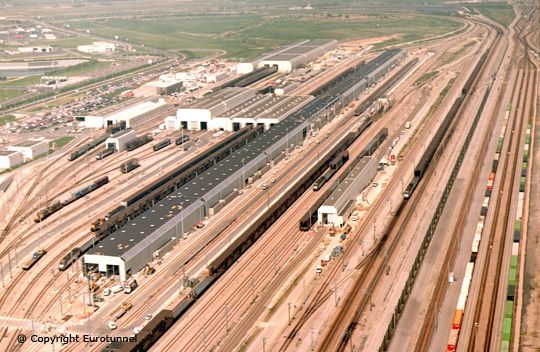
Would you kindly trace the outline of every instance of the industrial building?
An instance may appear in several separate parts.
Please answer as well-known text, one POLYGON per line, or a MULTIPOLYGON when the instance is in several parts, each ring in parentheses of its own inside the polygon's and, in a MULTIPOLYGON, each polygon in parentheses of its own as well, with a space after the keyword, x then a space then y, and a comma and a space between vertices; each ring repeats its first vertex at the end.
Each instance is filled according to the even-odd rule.
POLYGON ((21 53, 49 53, 53 52, 53 48, 50 46, 32 46, 28 47, 19 47, 18 50, 21 53))
POLYGON ((215 213, 238 195, 238 191, 251 179, 256 178, 260 173, 269 169, 269 165, 277 162, 283 158, 285 150, 301 144, 308 132, 310 120, 303 117, 329 117, 327 110, 332 108, 335 98, 331 97, 313 101, 268 131, 224 159, 183 186, 140 216, 134 219, 101 241, 84 256, 85 270, 97 270, 107 275, 120 275, 120 280, 125 280, 132 274, 138 271, 154 258, 158 250, 174 239, 189 231, 195 224, 211 213, 215 213))
POLYGON ((162 113, 166 110, 168 106, 164 99, 161 98, 156 101, 147 101, 133 105, 125 109, 116 112, 107 116, 85 116, 84 119, 86 127, 101 128, 113 125, 121 122, 125 122, 127 128, 134 128, 144 123, 162 113))
POLYGON ((374 157, 370 156, 361 159, 353 168, 347 176, 332 193, 328 199, 318 208, 318 223, 324 225, 343 226, 347 218, 352 211, 356 203, 356 199, 358 194, 369 185, 376 174, 377 170, 377 162, 374 157))
MULTIPOLYGON (((290 148, 301 145, 313 125, 324 125, 334 118, 343 106, 343 94, 347 94, 347 98, 357 98, 362 89, 352 89, 357 83, 356 75, 360 74, 365 77, 382 65, 398 60, 399 50, 390 53, 386 52, 377 58, 331 84, 329 88, 320 92, 308 103, 244 146, 238 149, 161 200, 140 215, 132 219, 101 240, 83 256, 83 268, 85 272, 96 270, 107 276, 116 275, 123 281, 167 250, 197 223, 205 219, 208 215, 215 214, 238 195, 238 190, 244 187, 246 183, 259 177, 282 159, 290 148)), ((376 171, 376 161, 372 159, 361 160, 369 166, 359 171, 354 181, 368 179, 372 168, 376 171)), ((383 72, 380 71, 370 79, 378 79, 383 72)), ((217 103, 206 101, 211 107, 217 103)), ((336 203, 335 208, 345 208, 336 203)), ((221 114, 227 108, 216 114, 221 114)))
POLYGON ((183 82, 179 80, 159 80, 157 81, 153 81, 145 84, 146 87, 152 88, 152 95, 169 95, 176 92, 180 92, 183 86, 183 82))
POLYGON ((185 105, 179 108, 177 112, 176 120, 172 121, 169 117, 165 121, 167 128, 173 128, 178 129, 182 128, 192 130, 220 129, 213 126, 214 119, 228 110, 247 101, 255 96, 256 92, 253 89, 232 87, 228 88, 212 93, 207 96, 185 105))
POLYGON ((115 51, 116 47, 117 46, 113 43, 100 41, 96 41, 89 45, 78 45, 77 48, 78 51, 86 53, 110 53, 115 51))
POLYGON ((296 96, 294 97, 288 96, 255 95, 256 96, 216 117, 208 122, 208 129, 212 129, 230 131, 236 131, 246 126, 264 126, 265 130, 280 122, 313 99, 313 96, 296 96))
POLYGON ((49 145, 47 141, 43 140, 29 140, 7 147, 7 151, 16 151, 21 152, 25 160, 30 160, 35 158, 40 155, 45 154, 49 151, 49 145))
POLYGON ((252 62, 245 62, 237 64, 237 73, 244 74, 251 72, 256 69, 267 66, 269 67, 278 66, 278 72, 287 73, 295 69, 303 66, 309 62, 313 61, 327 52, 336 48, 338 42, 335 40, 318 39, 320 40, 303 40, 292 43, 286 46, 264 55, 256 59, 252 62))
POLYGON ((135 131, 131 129, 125 129, 114 134, 107 138, 105 142, 105 147, 115 149, 118 153, 126 149, 126 145, 131 141, 137 138, 135 131))
POLYGON ((24 161, 24 157, 22 153, 18 151, 0 150, 0 169, 10 169, 14 167, 23 163, 24 161))

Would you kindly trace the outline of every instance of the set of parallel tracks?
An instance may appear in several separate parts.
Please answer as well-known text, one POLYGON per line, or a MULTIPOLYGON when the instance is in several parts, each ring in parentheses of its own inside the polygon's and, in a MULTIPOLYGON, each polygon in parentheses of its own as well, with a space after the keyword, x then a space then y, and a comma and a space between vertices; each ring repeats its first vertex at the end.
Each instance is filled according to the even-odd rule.
POLYGON ((531 85, 537 82, 537 73, 533 65, 528 58, 528 43, 520 36, 524 29, 523 26, 516 37, 523 46, 524 52, 517 66, 520 74, 514 83, 511 101, 514 101, 514 97, 517 91, 517 105, 514 110, 507 155, 502 171, 499 177, 503 177, 500 193, 495 205, 492 225, 487 239, 489 247, 481 273, 478 300, 481 304, 475 304, 472 332, 467 345, 467 351, 476 351, 480 350, 488 352, 495 348, 493 341, 498 332, 494 331, 499 325, 495 323, 497 308, 500 304, 499 296, 503 293, 499 291, 499 286, 507 244, 507 230, 509 225, 512 200, 514 195, 513 191, 516 178, 516 168, 519 169, 520 162, 519 151, 525 123, 528 118, 525 114, 527 103, 534 104, 534 100, 530 98, 531 85), (481 333, 480 329, 485 329, 485 333, 481 333), (520 81, 518 90, 518 81, 520 81))

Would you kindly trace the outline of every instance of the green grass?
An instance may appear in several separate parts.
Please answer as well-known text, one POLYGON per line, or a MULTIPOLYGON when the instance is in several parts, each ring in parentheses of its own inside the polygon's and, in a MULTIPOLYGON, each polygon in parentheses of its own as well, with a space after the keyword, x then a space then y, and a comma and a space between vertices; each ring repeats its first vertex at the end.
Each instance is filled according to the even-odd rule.
POLYGON ((49 148, 51 148, 52 150, 54 143, 56 146, 55 151, 61 148, 75 138, 76 137, 70 136, 64 136, 49 142, 49 148))
POLYGON ((4 81, 0 82, 0 88, 9 86, 10 87, 26 87, 40 83, 40 79, 41 75, 36 75, 32 76, 29 76, 17 79, 4 81))
POLYGON ((26 93, 26 91, 22 90, 2 89, 0 89, 0 102, 11 99, 17 97, 26 93))
POLYGON ((443 34, 461 27, 461 23, 455 21, 427 16, 405 15, 363 15, 359 17, 352 14, 348 17, 331 17, 315 13, 311 14, 297 13, 293 16, 285 12, 285 15, 265 16, 257 16, 252 14, 197 16, 173 16, 161 18, 147 18, 113 19, 71 22, 71 27, 82 30, 88 29, 92 32, 110 37, 118 35, 122 39, 127 39, 131 42, 171 50, 186 51, 196 54, 195 49, 224 49, 227 53, 226 57, 231 57, 248 59, 295 40, 302 39, 359 39, 397 34, 400 38, 396 42, 415 40, 443 34))
POLYGON ((85 74, 107 68, 111 66, 114 63, 109 61, 103 61, 91 60, 86 62, 75 65, 67 68, 49 72, 46 74, 49 76, 76 76, 85 74))
POLYGON ((439 72, 436 70, 428 72, 425 73, 417 79, 414 83, 414 85, 419 85, 427 81, 436 76, 439 72))
POLYGON ((506 27, 508 27, 515 17, 515 14, 511 6, 506 3, 493 3, 473 4, 469 5, 467 4, 463 5, 475 9, 479 12, 506 27))
POLYGON ((454 61, 455 60, 460 56, 469 48, 475 45, 475 41, 470 41, 464 45, 457 50, 450 52, 449 51, 445 52, 443 56, 442 57, 442 63, 447 64, 454 61))
POLYGON ((15 121, 16 119, 14 115, 2 115, 4 116, 0 116, 0 125, 5 125, 7 123, 15 121))

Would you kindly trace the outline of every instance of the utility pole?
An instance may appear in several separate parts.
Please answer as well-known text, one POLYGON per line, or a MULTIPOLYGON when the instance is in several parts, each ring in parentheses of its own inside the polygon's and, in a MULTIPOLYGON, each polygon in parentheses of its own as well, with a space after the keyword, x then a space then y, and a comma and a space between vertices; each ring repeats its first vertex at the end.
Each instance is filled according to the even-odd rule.
POLYGON ((288 323, 289 327, 291 323, 291 304, 292 303, 288 302, 288 323))

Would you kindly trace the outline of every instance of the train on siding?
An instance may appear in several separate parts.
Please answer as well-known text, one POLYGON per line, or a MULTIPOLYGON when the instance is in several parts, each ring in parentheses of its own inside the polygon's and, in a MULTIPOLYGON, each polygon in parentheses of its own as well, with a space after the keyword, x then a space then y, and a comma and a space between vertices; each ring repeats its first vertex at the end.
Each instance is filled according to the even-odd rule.
POLYGON ((91 184, 73 193, 67 200, 54 202, 54 203, 37 212, 36 216, 34 218, 34 222, 39 223, 47 218, 64 207, 81 198, 90 193, 103 186, 109 182, 108 176, 104 176, 91 184))
MULTIPOLYGON (((318 209, 337 187, 342 180, 338 180, 330 186, 324 193, 319 196, 312 207, 303 215, 299 223, 299 229, 302 231, 309 231, 315 222, 316 222, 318 209)), ((358 162, 365 156, 371 156, 387 137, 388 136, 388 132, 387 128, 383 128, 379 132, 361 152, 355 159, 351 165, 355 165, 358 162)), ((362 133, 366 129, 361 127, 355 132, 350 132, 348 140, 352 144, 362 133)), ((350 165, 345 173, 343 174, 346 175, 353 169, 350 165)), ((331 168, 325 172, 325 174, 332 171, 331 168)), ((332 172, 332 176, 336 173, 332 172)), ((327 182, 329 178, 324 181, 327 182)), ((323 186, 317 188, 319 189, 323 186)))
POLYGON ((160 142, 153 146, 153 151, 157 151, 162 149, 166 147, 171 144, 171 140, 169 139, 164 139, 164 140, 160 142))
POLYGON ((438 148, 449 129, 458 111, 463 103, 466 96, 484 64, 488 54, 487 50, 481 57, 463 87, 461 94, 454 102, 451 108, 447 114, 421 158, 414 170, 412 181, 407 186, 403 193, 403 198, 406 200, 410 198, 429 166, 438 148))

